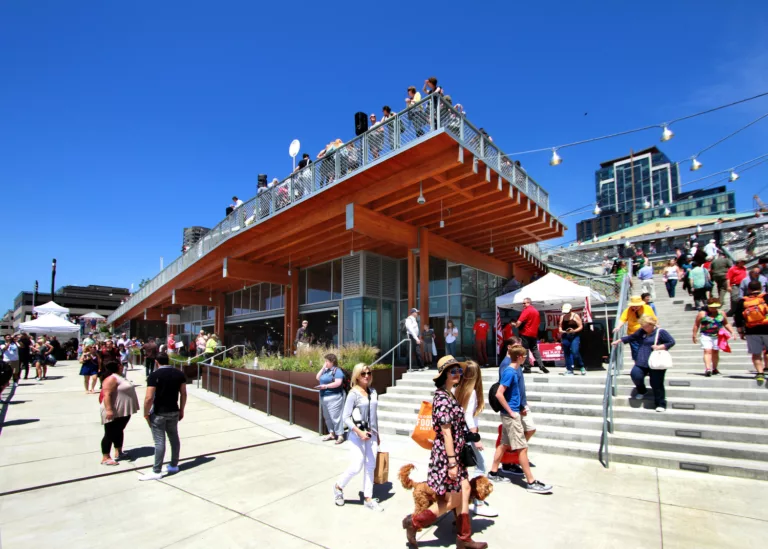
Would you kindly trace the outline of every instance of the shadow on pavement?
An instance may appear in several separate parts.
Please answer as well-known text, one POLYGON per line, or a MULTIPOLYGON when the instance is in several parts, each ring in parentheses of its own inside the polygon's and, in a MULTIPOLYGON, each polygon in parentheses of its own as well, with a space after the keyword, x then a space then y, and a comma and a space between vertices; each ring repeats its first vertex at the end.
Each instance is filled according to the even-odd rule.
MULTIPOLYGON (((455 521, 453 513, 449 512, 440 519, 434 532, 436 539, 428 540, 419 540, 419 547, 450 547, 454 545, 456 540, 456 534, 455 521)), ((471 516, 472 534, 475 541, 483 541, 479 536, 488 528, 495 524, 494 520, 471 516)), ((404 539, 406 534, 403 534, 404 539)))
POLYGON ((23 425, 40 421, 40 419, 19 419, 17 420, 13 420, 2 423, 0 427, 5 428, 5 427, 23 425))
POLYGON ((130 449, 124 451, 129 457, 130 461, 134 461, 139 458, 145 457, 149 457, 154 455, 154 446, 144 446, 130 449))
POLYGON ((179 464, 179 468, 180 472, 189 470, 199 466, 204 465, 211 462, 215 460, 216 458, 212 456, 199 456, 190 461, 182 462, 179 464))

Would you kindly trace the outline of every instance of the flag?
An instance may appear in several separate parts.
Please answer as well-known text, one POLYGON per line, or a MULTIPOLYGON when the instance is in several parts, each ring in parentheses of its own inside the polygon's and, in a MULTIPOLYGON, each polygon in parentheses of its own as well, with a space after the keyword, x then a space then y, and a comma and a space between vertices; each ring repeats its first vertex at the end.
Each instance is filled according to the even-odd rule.
MULTIPOLYGON (((591 307, 590 300, 589 296, 585 296, 585 304, 584 309, 582 315, 584 323, 592 323, 593 321, 591 307)), ((593 327, 590 328, 593 330, 593 327)))
POLYGON ((498 350, 503 343, 503 336, 501 323, 500 310, 497 306, 496 309, 496 342, 497 364, 499 363, 498 356, 498 350))

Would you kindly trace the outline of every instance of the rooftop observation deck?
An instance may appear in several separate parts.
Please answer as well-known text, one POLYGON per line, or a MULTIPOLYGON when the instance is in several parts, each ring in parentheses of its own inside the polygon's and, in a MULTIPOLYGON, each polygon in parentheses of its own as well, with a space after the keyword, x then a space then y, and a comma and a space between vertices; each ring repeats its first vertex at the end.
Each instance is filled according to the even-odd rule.
POLYGON ((414 249, 428 250, 429 254, 474 266, 508 278, 515 268, 542 270, 536 242, 563 235, 564 226, 548 212, 549 196, 524 170, 514 164, 495 144, 442 97, 430 97, 379 124, 246 202, 211 230, 206 236, 134 294, 109 317, 110 324, 138 317, 158 320, 163 316, 150 314, 153 308, 177 305, 214 305, 227 292, 258 281, 291 285, 291 272, 359 250, 367 250, 397 258, 410 257, 414 249), (416 200, 422 193, 425 203, 416 200))

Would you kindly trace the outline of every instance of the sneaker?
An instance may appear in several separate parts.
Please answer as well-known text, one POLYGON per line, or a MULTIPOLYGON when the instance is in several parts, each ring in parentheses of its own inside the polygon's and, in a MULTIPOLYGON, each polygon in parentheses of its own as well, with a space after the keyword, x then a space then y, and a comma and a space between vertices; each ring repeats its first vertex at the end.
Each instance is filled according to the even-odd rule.
POLYGON ((571 370, 566 370, 565 372, 561 372, 560 375, 567 376, 573 376, 574 374, 575 373, 571 370))
POLYGON ((178 473, 180 469, 179 468, 178 466, 167 465, 165 468, 165 472, 168 474, 173 474, 178 473))
MULTIPOLYGON (((543 374, 547 374, 549 373, 549 369, 548 369, 544 366, 543 365, 540 369, 541 373, 543 374)), ((498 515, 494 515, 492 516, 496 516, 498 515)))
POLYGON ((645 393, 642 393, 636 392, 634 396, 635 399, 638 400, 643 400, 645 396, 645 393))
POLYGON ((715 375, 721 375, 721 373, 717 368, 713 368, 712 374, 715 375))
POLYGON ((382 512, 384 510, 379 504, 377 499, 371 499, 369 500, 364 502, 364 507, 372 511, 378 512, 382 512))
POLYGON ((586 369, 583 367, 579 369, 582 376, 585 376, 587 373, 586 369))
POLYGON ((146 473, 139 476, 139 480, 142 481, 147 481, 160 480, 165 476, 161 473, 148 472, 150 473, 146 473))
POLYGON ((529 483, 526 488, 528 492, 535 493, 544 494, 548 494, 552 493, 552 487, 541 482, 541 481, 536 480, 532 483, 529 483))
POLYGON ((661 413, 666 411, 666 408, 659 406, 658 408, 657 406, 655 411, 661 413))
POLYGON ((705 372, 705 376, 707 377, 711 377, 712 373, 712 371, 710 370, 706 370, 705 372))
POLYGON ((503 470, 511 474, 518 476, 523 476, 524 472, 519 464, 503 464, 503 470))
POLYGON ((497 517, 498 514, 487 502, 479 500, 474 500, 470 508, 471 513, 479 516, 490 517, 497 517))
POLYGON ((344 506, 345 502, 343 494, 343 490, 338 489, 335 484, 333 488, 334 497, 334 501, 337 506, 344 506))
POLYGON ((757 383, 757 384, 762 385, 764 382, 765 381, 763 373, 758 373, 755 378, 757 383))
POLYGON ((505 476, 497 472, 498 473, 489 472, 488 475, 488 479, 492 481, 492 482, 505 483, 511 483, 511 480, 505 476))

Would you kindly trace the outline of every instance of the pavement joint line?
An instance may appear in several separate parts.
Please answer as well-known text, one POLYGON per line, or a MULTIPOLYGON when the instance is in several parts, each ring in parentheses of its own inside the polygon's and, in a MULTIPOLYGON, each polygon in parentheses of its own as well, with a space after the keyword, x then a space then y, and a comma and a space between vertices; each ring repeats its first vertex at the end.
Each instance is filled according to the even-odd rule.
MULTIPOLYGON (((1 497, 37 490, 64 485, 122 474, 130 472, 134 472, 153 467, 153 464, 134 467, 71 479, 60 481, 2 492, 0 492, 1 497)), ((234 452, 289 441, 300 439, 300 437, 296 436, 239 447, 215 451, 187 457, 179 460, 181 462, 185 462, 210 456, 234 452)))
POLYGON ((654 473, 655 471, 657 493, 659 521, 660 549, 664 549, 664 534, 663 525, 662 506, 660 488, 659 471, 656 467, 654 473))

